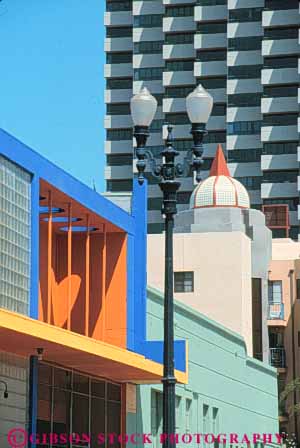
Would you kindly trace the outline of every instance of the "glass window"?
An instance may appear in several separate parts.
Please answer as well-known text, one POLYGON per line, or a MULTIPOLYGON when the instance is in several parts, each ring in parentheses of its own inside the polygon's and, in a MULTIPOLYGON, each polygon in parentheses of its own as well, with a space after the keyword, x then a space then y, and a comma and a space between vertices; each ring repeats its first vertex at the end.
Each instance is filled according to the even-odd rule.
POLYGON ((174 6, 166 7, 166 11, 165 13, 167 17, 174 17, 193 16, 194 14, 194 6, 192 5, 184 5, 182 6, 174 6))
POLYGON ((159 234, 163 232, 164 230, 164 224, 162 223, 157 223, 155 224, 148 224, 147 229, 149 234, 159 234))
POLYGON ((107 114, 110 115, 130 115, 130 107, 129 103, 109 103, 111 104, 107 104, 107 114))
POLYGON ((269 281, 268 284, 268 299, 269 303, 282 303, 282 281, 269 281))
POLYGON ((106 88, 109 89, 132 89, 132 78, 113 78, 111 79, 107 79, 106 84, 106 88))
POLYGON ((203 34, 207 34, 226 33, 227 31, 227 22, 217 22, 209 23, 198 22, 197 25, 197 29, 198 33, 203 34))
POLYGON ((223 5, 227 5, 227 0, 197 0, 196 4, 202 6, 208 6, 223 5))
POLYGON ((109 154, 106 156, 107 166, 121 166, 132 165, 133 159, 133 155, 131 154, 109 154))
POLYGON ((275 183, 289 182, 294 183, 292 182, 297 182, 298 171, 294 170, 295 171, 268 171, 264 172, 263 178, 263 182, 268 183, 270 182, 275 183))
POLYGON ((228 106, 231 107, 243 107, 256 106, 260 106, 261 100, 260 95, 256 95, 252 93, 245 93, 241 94, 238 94, 228 95, 228 106))
POLYGON ((253 177, 247 176, 249 177, 236 177, 236 179, 244 185, 246 189, 251 190, 259 190, 261 185, 261 177, 253 177))
POLYGON ((249 50, 260 50, 261 48, 261 43, 262 39, 261 36, 252 36, 250 37, 229 38, 228 41, 228 50, 240 51, 249 50))
POLYGON ((264 60, 264 68, 297 68, 298 64, 298 57, 296 56, 286 56, 282 57, 265 57, 264 60))
POLYGON ((194 33, 189 33, 185 32, 187 33, 169 33, 165 34, 165 44, 190 44, 194 42, 194 33))
MULTIPOLYGON (((192 400, 190 399, 186 399, 185 418, 185 433, 191 433, 192 429, 192 400)), ((216 434, 215 432, 214 434, 216 434)))
POLYGON ((161 210, 162 204, 162 198, 148 198, 148 210, 161 210))
POLYGON ((132 179, 128 179, 130 180, 108 180, 107 183, 107 191, 113 192, 132 191, 132 179))
POLYGON ((221 104, 221 103, 219 104, 214 104, 213 107, 211 115, 214 116, 222 116, 226 114, 226 104, 221 104))
POLYGON ((293 198, 282 198, 270 199, 266 199, 264 200, 264 204, 268 205, 269 204, 278 204, 280 205, 285 204, 289 206, 289 210, 293 211, 297 211, 298 209, 299 202, 299 198, 297 197, 293 198))
POLYGON ((165 97, 168 98, 186 98, 195 88, 195 86, 193 85, 188 85, 190 86, 170 87, 166 87, 165 90, 165 97))
POLYGON ((149 128, 150 132, 155 133, 160 132, 162 131, 163 123, 164 125, 164 120, 158 119, 160 120, 153 120, 149 128))
POLYGON ((197 61, 203 62, 204 61, 209 61, 226 60, 226 56, 227 52, 226 50, 197 50, 197 56, 196 54, 197 61))
POLYGON ((184 60, 180 59, 182 60, 176 60, 166 61, 165 67, 165 71, 193 71, 194 67, 194 59, 188 59, 184 60))
POLYGON ((165 121, 168 123, 182 125, 191 123, 190 122, 188 116, 186 113, 168 113, 166 114, 165 115, 165 121))
POLYGON ((131 140, 133 135, 132 133, 132 129, 108 129, 107 132, 107 140, 113 141, 126 140, 131 140))
POLYGON ((286 113, 288 114, 274 114, 264 115, 263 124, 264 126, 268 125, 279 126, 296 125, 297 123, 298 118, 298 114, 294 113, 289 113, 291 114, 286 113))
POLYGON ((297 38, 298 36, 298 27, 293 27, 289 27, 264 28, 264 39, 272 40, 273 39, 288 39, 297 38))
POLYGON ((200 83, 204 88, 209 89, 213 89, 226 88, 226 77, 210 77, 206 78, 198 78, 197 81, 198 85, 200 83))
POLYGON ((295 96, 296 98, 298 91, 298 85, 294 84, 296 85, 290 85, 270 86, 264 86, 263 92, 263 96, 268 97, 288 97, 295 96))
POLYGON ((29 311, 30 281, 30 269, 31 263, 30 259, 31 245, 31 176, 20 167, 1 156, 0 157, 0 197, 1 209, 0 232, 1 265, 0 276, 0 307, 5 308, 17 313, 28 315, 29 311))
POLYGON ((245 162, 257 162, 261 160, 261 154, 262 150, 260 148, 258 149, 235 150, 229 150, 228 153, 228 162, 230 163, 245 162))
POLYGON ((148 15, 140 15, 134 16, 134 26, 137 27, 149 28, 156 27, 162 27, 162 22, 163 16, 160 14, 150 14, 148 15))
POLYGON ((128 63, 132 63, 132 52, 117 52, 113 53, 106 53, 106 60, 107 64, 111 64, 128 63))
POLYGON ((299 301, 300 297, 300 279, 296 279, 296 285, 297 297, 296 297, 299 301))
POLYGON ((108 12, 121 11, 128 11, 132 10, 132 1, 130 0, 107 0, 106 3, 106 9, 108 12))
POLYGON ((229 22, 248 22, 261 21, 262 17, 262 8, 243 8, 239 9, 235 9, 229 10, 229 22))
POLYGON ((236 135, 258 134, 260 133, 261 125, 261 121, 250 121, 252 122, 244 121, 240 121, 240 122, 227 123, 228 134, 231 135, 236 135))
POLYGON ((297 9, 297 11, 299 7, 298 0, 284 0, 286 1, 278 0, 265 0, 265 9, 270 10, 276 10, 293 9, 297 9))
POLYGON ((185 271, 187 272, 174 272, 174 292, 177 293, 184 293, 193 292, 194 290, 194 272, 189 272, 185 271))
POLYGON ((109 38, 117 38, 128 37, 132 37, 132 27, 106 27, 106 36, 109 38))
POLYGON ((228 67, 228 78, 231 79, 249 79, 260 78, 261 76, 261 65, 255 65, 251 66, 248 65, 244 66, 228 67))
POLYGON ((226 132, 222 131, 211 131, 209 132, 204 137, 203 142, 208 144, 213 143, 225 143, 226 141, 226 132))
POLYGON ((161 67, 148 67, 150 68, 146 68, 136 69, 134 71, 134 79, 135 81, 142 80, 161 80, 162 78, 163 68, 161 67))
POLYGON ((295 154, 297 153, 298 141, 293 141, 289 142, 282 142, 276 143, 278 142, 270 143, 264 143, 263 148, 263 153, 266 154, 274 155, 279 154, 295 154))
POLYGON ((164 41, 144 41, 140 42, 134 43, 134 53, 137 54, 154 54, 161 53, 162 51, 164 41))

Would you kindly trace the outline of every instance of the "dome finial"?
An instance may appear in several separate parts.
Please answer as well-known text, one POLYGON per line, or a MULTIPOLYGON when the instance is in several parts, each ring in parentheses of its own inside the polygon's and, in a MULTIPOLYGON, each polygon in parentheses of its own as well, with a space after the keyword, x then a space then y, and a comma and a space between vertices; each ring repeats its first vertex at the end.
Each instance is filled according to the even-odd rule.
POLYGON ((221 144, 219 144, 217 148, 216 154, 212 164, 210 172, 210 176, 219 176, 221 175, 230 177, 230 175, 224 155, 221 144))

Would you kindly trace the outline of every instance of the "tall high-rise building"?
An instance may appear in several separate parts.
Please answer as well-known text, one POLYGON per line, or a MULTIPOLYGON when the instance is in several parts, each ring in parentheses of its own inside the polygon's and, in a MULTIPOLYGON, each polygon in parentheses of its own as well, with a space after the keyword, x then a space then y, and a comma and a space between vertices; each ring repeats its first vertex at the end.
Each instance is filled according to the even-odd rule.
MULTIPOLYGON (((300 16, 298 0, 196 0, 106 0, 105 22, 107 35, 105 44, 106 58, 105 75, 107 79, 106 95, 107 111, 105 122, 107 137, 105 145, 107 192, 130 192, 134 175, 132 123, 129 104, 131 96, 146 86, 158 100, 158 111, 152 124, 148 147, 157 158, 163 146, 163 127, 165 123, 174 124, 174 145, 183 158, 191 145, 190 126, 186 112, 185 97, 200 83, 210 92, 214 99, 214 107, 208 123, 209 133, 205 136, 203 178, 207 176, 217 144, 221 143, 226 153, 231 174, 246 186, 250 194, 251 206, 267 211, 274 236, 283 237, 288 230, 290 237, 297 238, 299 231, 299 192, 298 181, 300 156, 297 156, 299 141, 299 102, 298 95, 300 63, 299 58, 299 30, 300 16)), ((157 181, 149 172, 148 229, 150 233, 160 232, 163 228, 161 213, 161 194, 157 181)), ((178 198, 179 210, 187 208, 193 187, 193 177, 183 178, 178 198)))

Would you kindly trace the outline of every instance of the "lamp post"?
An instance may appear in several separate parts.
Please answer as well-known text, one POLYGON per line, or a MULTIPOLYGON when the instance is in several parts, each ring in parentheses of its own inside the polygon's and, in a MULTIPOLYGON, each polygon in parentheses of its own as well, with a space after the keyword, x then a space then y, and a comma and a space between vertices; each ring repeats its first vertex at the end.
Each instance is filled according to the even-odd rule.
POLYGON ((175 439, 169 436, 175 435, 175 389, 176 379, 174 375, 174 309, 173 286, 173 237, 174 217, 177 212, 177 192, 180 186, 179 177, 187 176, 192 170, 196 172, 197 183, 201 180, 200 173, 203 162, 202 158, 203 152, 203 138, 206 133, 205 128, 213 107, 213 99, 200 84, 186 99, 187 113, 192 124, 191 131, 193 139, 193 146, 188 152, 182 163, 175 163, 175 159, 179 154, 173 146, 172 126, 168 125, 168 134, 165 142, 165 146, 161 153, 163 163, 157 163, 150 150, 145 147, 149 134, 149 128, 156 112, 157 106, 157 101, 145 88, 131 99, 131 112, 134 125, 134 134, 137 144, 136 153, 139 184, 143 184, 147 160, 149 161, 152 175, 160 179, 159 185, 163 195, 162 213, 165 219, 165 273, 164 296, 164 345, 163 368, 163 433, 168 437, 164 437, 163 448, 169 448, 176 445, 175 439))

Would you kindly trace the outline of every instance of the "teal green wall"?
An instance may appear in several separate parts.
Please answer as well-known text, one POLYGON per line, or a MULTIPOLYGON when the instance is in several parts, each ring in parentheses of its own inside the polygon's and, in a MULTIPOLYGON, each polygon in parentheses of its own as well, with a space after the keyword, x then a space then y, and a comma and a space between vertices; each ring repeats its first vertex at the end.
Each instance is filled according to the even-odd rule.
MULTIPOLYGON (((175 309, 175 337, 179 339, 185 339, 188 343, 189 384, 185 385, 177 385, 176 394, 181 397, 181 404, 178 411, 177 432, 186 433, 185 404, 185 399, 192 399, 191 422, 191 433, 203 433, 203 405, 209 405, 209 425, 206 432, 212 432, 212 407, 219 408, 216 433, 236 433, 240 434, 267 433, 278 433, 278 416, 277 377, 276 370, 268 365, 247 356, 244 342, 241 337, 181 303, 176 302, 175 309)), ((127 433, 151 433, 151 390, 162 390, 160 385, 146 385, 137 387, 137 414, 127 414, 127 433)), ((148 339, 159 339, 163 337, 163 299, 159 292, 149 288, 147 304, 147 333, 148 339)), ((188 446, 196 446, 194 443, 188 446)))

